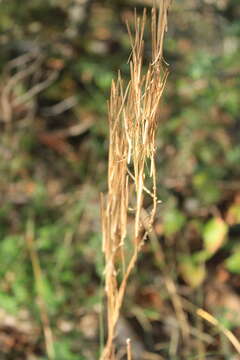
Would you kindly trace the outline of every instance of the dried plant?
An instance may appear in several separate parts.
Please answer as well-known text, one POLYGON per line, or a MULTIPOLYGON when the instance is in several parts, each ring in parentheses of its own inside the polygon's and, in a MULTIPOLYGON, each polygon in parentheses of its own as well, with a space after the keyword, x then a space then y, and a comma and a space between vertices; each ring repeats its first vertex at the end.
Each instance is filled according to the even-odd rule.
POLYGON ((105 288, 107 299, 107 305, 108 319, 107 323, 108 337, 100 360, 116 360, 114 341, 117 323, 125 292, 128 279, 135 265, 140 251, 148 233, 151 229, 157 209, 156 169, 155 164, 156 134, 159 118, 159 105, 166 81, 168 73, 166 65, 163 59, 163 46, 164 34, 167 28, 167 12, 169 5, 169 0, 162 0, 158 10, 155 6, 152 10, 151 26, 152 36, 152 59, 145 73, 143 67, 144 45, 144 34, 147 17, 145 9, 141 19, 135 14, 134 33, 127 24, 132 51, 129 62, 130 66, 130 81, 125 87, 120 72, 117 80, 112 83, 109 105, 109 128, 110 134, 109 147, 108 192, 105 200, 102 194, 101 201, 103 244, 103 250, 105 257, 105 288), (143 217, 143 213, 145 197, 151 198, 152 208, 147 220, 143 217), (134 224, 132 232, 129 223, 134 224))

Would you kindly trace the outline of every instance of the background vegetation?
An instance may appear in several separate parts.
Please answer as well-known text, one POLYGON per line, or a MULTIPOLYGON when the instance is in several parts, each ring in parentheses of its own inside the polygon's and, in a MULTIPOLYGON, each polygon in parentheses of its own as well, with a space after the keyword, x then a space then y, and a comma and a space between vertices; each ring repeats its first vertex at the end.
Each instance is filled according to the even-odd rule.
MULTIPOLYGON (((129 43, 124 20, 132 21, 134 6, 140 14, 143 8, 152 4, 146 0, 84 0, 23 0, 20 7, 18 0, 1 0, 0 5, 1 80, 0 91, 1 120, 0 165, 0 236, 0 359, 46 360, 44 332, 50 320, 57 360, 97 359, 102 342, 104 322, 101 315, 103 301, 101 240, 99 206, 99 193, 106 190, 106 180, 108 140, 106 113, 106 104, 112 79, 118 68, 128 77, 126 62, 129 55, 129 43)), ((118 343, 121 344, 122 332, 135 339, 135 354, 147 351, 166 359, 238 359, 236 352, 219 330, 195 315, 195 307, 204 308, 236 336, 240 338, 240 247, 239 243, 240 229, 240 121, 239 116, 240 6, 238 0, 187 0, 173 3, 165 47, 165 59, 169 64, 170 74, 161 110, 157 155, 159 196, 162 200, 152 236, 147 242, 137 270, 131 279, 120 325, 118 343)), ((148 55, 148 38, 147 34, 146 51, 148 55)))

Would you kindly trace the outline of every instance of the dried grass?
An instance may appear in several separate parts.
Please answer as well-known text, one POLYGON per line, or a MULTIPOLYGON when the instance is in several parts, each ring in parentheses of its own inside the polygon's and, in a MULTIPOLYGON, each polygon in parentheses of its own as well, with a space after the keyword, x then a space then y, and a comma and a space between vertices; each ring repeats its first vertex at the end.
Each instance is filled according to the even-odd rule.
MULTIPOLYGON (((116 360, 116 352, 114 344, 115 331, 129 276, 134 268, 140 251, 148 233, 152 227, 157 208, 156 169, 155 162, 156 140, 155 140, 159 117, 159 105, 166 81, 168 73, 166 65, 163 59, 163 44, 164 34, 167 28, 167 12, 169 5, 169 0, 161 0, 159 10, 155 6, 152 10, 151 26, 152 36, 152 59, 145 73, 143 69, 144 43, 144 34, 147 18, 146 9, 140 19, 135 12, 135 18, 134 33, 127 24, 132 51, 129 62, 131 79, 125 87, 120 72, 117 79, 112 84, 109 105, 109 130, 110 134, 109 145, 108 190, 106 198, 102 195, 101 200, 102 227, 103 239, 103 250, 105 257, 105 288, 107 299, 107 305, 108 319, 107 323, 108 337, 100 360, 116 360), (142 214, 144 207, 144 200, 146 196, 151 198, 152 210, 148 217, 147 222, 142 220, 142 214), (129 225, 130 221, 134 223, 132 232, 129 225)), ((130 358, 130 342, 128 342, 128 358, 130 358)))

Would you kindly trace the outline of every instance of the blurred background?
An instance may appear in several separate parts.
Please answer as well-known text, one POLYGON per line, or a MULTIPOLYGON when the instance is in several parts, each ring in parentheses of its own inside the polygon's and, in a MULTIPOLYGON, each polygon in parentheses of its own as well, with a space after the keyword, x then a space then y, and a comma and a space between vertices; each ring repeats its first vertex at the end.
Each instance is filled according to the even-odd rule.
MULTIPOLYGON (((101 239, 99 205, 99 193, 107 190, 107 155, 108 149, 107 102, 111 82, 119 68, 127 79, 129 75, 127 61, 130 49, 125 23, 126 19, 132 24, 134 6, 140 15, 144 7, 152 6, 149 0, 0 0, 1 83, 0 88, 0 171, 0 360, 93 360, 98 358, 104 337, 103 257, 101 251, 101 239)), ((220 329, 196 315, 196 308, 203 308, 240 339, 240 120, 239 116, 240 70, 240 4, 238 0, 187 0, 179 2, 174 0, 169 16, 169 26, 165 44, 165 56, 170 72, 161 108, 157 155, 158 181, 158 196, 162 200, 152 234, 147 241, 135 272, 131 277, 118 331, 118 345, 129 335, 133 340, 133 352, 139 360, 145 351, 145 359, 217 359, 236 360, 240 357, 220 329)), ((150 55, 149 48, 150 34, 146 32, 146 58, 150 55)))

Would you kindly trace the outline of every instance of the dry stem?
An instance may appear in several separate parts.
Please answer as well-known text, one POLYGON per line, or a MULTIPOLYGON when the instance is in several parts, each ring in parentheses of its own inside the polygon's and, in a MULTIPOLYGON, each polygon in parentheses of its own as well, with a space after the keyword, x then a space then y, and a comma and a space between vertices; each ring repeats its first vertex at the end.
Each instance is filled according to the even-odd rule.
POLYGON ((147 235, 147 231, 151 229, 157 208, 157 198, 155 156, 156 144, 155 140, 159 114, 159 106, 168 73, 163 58, 163 40, 167 25, 167 12, 169 5, 169 0, 161 0, 160 9, 152 8, 152 60, 146 72, 143 71, 144 40, 143 40, 146 21, 146 10, 141 19, 135 14, 135 22, 134 33, 131 32, 129 24, 127 25, 132 51, 129 64, 131 79, 125 87, 120 72, 117 80, 112 83, 109 105, 109 129, 110 133, 109 146, 108 189, 107 198, 101 197, 102 231, 103 235, 103 250, 105 257, 105 288, 107 299, 108 320, 107 324, 108 336, 107 342, 100 360, 116 360, 116 352, 114 346, 115 330, 126 289, 128 279, 136 263, 139 252, 147 235), (152 210, 148 220, 147 230, 141 219, 144 203, 144 196, 147 191, 152 201, 152 210), (132 218, 135 229, 131 232, 128 225, 132 218), (129 214, 130 203, 134 210, 134 214, 129 214), (147 190, 146 181, 151 184, 151 190, 147 190), (150 171, 148 171, 147 165, 149 165, 150 171))

